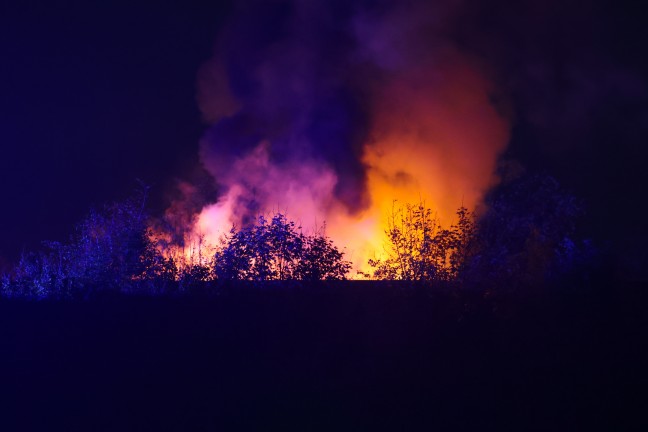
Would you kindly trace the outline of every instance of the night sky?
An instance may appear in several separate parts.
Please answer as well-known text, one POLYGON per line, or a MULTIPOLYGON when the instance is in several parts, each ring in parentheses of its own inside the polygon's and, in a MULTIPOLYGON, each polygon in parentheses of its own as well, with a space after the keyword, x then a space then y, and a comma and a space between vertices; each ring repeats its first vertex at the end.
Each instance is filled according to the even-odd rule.
MULTIPOLYGON (((232 5, 217 1, 174 5, 108 4, 89 2, 14 2, 0 6, 0 236, 0 258, 14 260, 23 248, 33 248, 42 240, 64 240, 91 206, 127 196, 136 186, 136 177, 154 186, 152 210, 162 210, 177 178, 191 179, 197 176, 199 140, 207 128, 196 101, 196 78, 200 67, 212 57, 217 37, 232 13, 232 5)), ((513 118, 511 140, 506 155, 520 161, 527 169, 547 172, 588 203, 586 226, 601 243, 610 245, 635 272, 648 262, 643 242, 648 236, 644 212, 648 126, 648 58, 645 47, 645 15, 631 2, 590 2, 585 6, 569 1, 517 1, 466 1, 448 38, 472 55, 485 60, 494 81, 499 85, 501 100, 493 100, 513 118)), ((279 18, 291 2, 273 2, 261 12, 256 1, 237 2, 252 14, 274 12, 279 18)), ((363 8, 379 8, 386 2, 362 1, 363 8)), ((250 28, 253 37, 264 38, 264 27, 250 28)), ((332 1, 334 9, 345 3, 332 1)))
POLYGON ((1 132, 0 179, 2 199, 0 255, 15 257, 23 247, 32 247, 45 239, 65 239, 91 206, 127 196, 136 186, 136 177, 152 185, 158 197, 171 186, 175 177, 188 175, 196 164, 198 141, 204 127, 195 99, 196 74, 201 64, 211 56, 213 43, 225 10, 221 4, 186 5, 181 8, 158 4, 154 7, 142 4, 105 5, 94 2, 36 2, 4 2, 0 10, 0 128, 1 132))

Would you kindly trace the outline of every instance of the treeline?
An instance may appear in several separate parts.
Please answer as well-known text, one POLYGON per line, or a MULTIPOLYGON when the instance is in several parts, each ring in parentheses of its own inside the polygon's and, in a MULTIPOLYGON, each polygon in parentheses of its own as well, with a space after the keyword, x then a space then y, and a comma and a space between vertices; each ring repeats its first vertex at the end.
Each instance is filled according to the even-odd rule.
MULTIPOLYGON (((188 257, 177 244, 165 244, 151 229, 151 219, 146 212, 146 193, 93 211, 78 225, 75 234, 66 242, 46 242, 39 251, 24 253, 12 272, 5 274, 0 282, 0 293, 6 297, 49 298, 84 297, 100 291, 161 294, 176 291, 184 292, 207 282, 251 281, 256 282, 295 280, 300 281, 339 280, 347 278, 352 265, 322 230, 308 236, 283 214, 259 218, 250 226, 232 229, 214 249, 198 247, 197 253, 188 257)), ((395 203, 386 221, 384 249, 378 258, 368 261, 374 271, 363 276, 371 279, 411 281, 426 284, 450 284, 463 287, 497 288, 536 285, 571 274, 580 273, 592 263, 595 254, 590 242, 581 239, 577 231, 577 220, 583 210, 575 198, 561 190, 557 182, 550 177, 524 175, 507 181, 486 197, 485 210, 478 216, 464 207, 457 210, 457 221, 446 229, 425 204, 395 203)))

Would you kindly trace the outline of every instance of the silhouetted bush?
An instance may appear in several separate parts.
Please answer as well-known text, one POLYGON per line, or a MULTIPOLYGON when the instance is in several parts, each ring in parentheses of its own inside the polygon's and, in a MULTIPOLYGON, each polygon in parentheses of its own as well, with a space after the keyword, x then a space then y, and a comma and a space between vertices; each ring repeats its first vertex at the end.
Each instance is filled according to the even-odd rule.
POLYGON ((294 275, 295 279, 308 281, 327 280, 344 280, 351 267, 351 263, 343 259, 343 253, 338 250, 330 239, 321 234, 302 236, 302 248, 294 270, 294 275))
POLYGON ((136 291, 143 288, 156 289, 175 279, 176 270, 173 262, 163 257, 150 239, 145 210, 146 194, 135 198, 105 206, 102 210, 94 210, 78 225, 75 233, 67 243, 45 242, 40 251, 24 253, 15 268, 12 275, 3 282, 3 295, 14 297, 19 296, 34 298, 87 296, 98 290, 136 291))
POLYGON ((216 253, 214 261, 214 272, 218 280, 250 280, 257 281, 280 280, 330 280, 344 279, 350 268, 350 263, 343 259, 343 253, 338 250, 329 239, 322 234, 306 235, 298 231, 294 222, 288 220, 284 214, 275 214, 269 222, 261 215, 253 226, 238 230, 233 227, 222 248, 216 253))
POLYGON ((589 240, 579 238, 577 231, 577 222, 583 211, 583 206, 575 197, 561 189, 557 181, 550 176, 533 174, 517 176, 504 182, 486 197, 486 210, 479 220, 477 227, 478 252, 471 264, 471 280, 494 285, 539 285, 553 278, 558 278, 586 264, 595 252, 589 240))
POLYGON ((370 259, 369 264, 375 269, 374 277, 378 279, 420 281, 424 282, 457 280, 464 271, 474 243, 474 215, 463 206, 457 211, 458 223, 445 230, 437 218, 432 215, 432 211, 421 202, 417 205, 407 204, 399 205, 395 203, 387 220, 385 250, 386 258, 370 259))

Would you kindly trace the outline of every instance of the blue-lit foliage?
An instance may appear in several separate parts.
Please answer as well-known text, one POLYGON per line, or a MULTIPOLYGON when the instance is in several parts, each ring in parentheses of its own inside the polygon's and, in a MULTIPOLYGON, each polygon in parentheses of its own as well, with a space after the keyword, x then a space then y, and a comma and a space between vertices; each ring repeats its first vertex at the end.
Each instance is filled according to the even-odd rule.
POLYGON ((551 177, 543 175, 521 175, 504 182, 502 186, 488 196, 486 201, 487 209, 480 219, 477 233, 478 245, 478 253, 471 265, 472 277, 488 280, 492 284, 513 281, 518 284, 527 285, 537 285, 562 276, 574 271, 591 260, 594 250, 590 241, 581 239, 577 230, 577 222, 583 211, 583 206, 575 197, 561 189, 557 181, 551 177))
POLYGON ((83 297, 99 290, 112 290, 125 292, 167 284, 174 279, 176 271, 174 263, 162 256, 150 239, 145 210, 145 195, 122 202, 110 204, 99 210, 92 210, 78 226, 75 233, 68 242, 45 242, 40 251, 24 253, 10 277, 6 277, 2 287, 3 295, 13 297, 43 298, 48 297, 83 297))

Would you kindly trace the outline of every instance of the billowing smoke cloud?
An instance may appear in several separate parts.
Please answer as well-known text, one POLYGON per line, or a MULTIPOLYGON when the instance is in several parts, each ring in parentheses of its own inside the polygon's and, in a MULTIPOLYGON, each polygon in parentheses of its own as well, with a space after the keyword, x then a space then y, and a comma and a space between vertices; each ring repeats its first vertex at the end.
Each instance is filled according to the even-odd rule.
POLYGON ((326 221, 328 234, 347 251, 359 270, 366 266, 366 258, 381 251, 382 223, 394 200, 405 202, 424 200, 448 224, 461 203, 473 208, 496 180, 493 174, 496 161, 508 142, 508 120, 493 102, 496 91, 481 62, 460 49, 450 38, 458 10, 457 2, 404 1, 400 2, 362 2, 298 0, 282 2, 250 1, 241 2, 217 44, 215 55, 199 72, 199 102, 205 119, 212 124, 201 142, 201 162, 220 187, 220 199, 201 211, 194 229, 213 239, 233 224, 244 225, 261 212, 283 211, 307 228, 326 221))
MULTIPOLYGON (((364 167, 361 162, 363 144, 367 139, 365 95, 357 82, 364 65, 352 48, 356 43, 350 28, 352 13, 350 6, 333 7, 325 2, 303 2, 287 3, 245 2, 241 4, 239 14, 233 18, 220 43, 211 69, 219 78, 209 80, 209 74, 200 81, 200 100, 222 100, 223 103, 201 103, 206 118, 217 121, 204 139, 201 156, 206 168, 222 183, 221 177, 228 177, 232 160, 248 154, 263 141, 267 141, 270 163, 286 167, 293 164, 326 163, 338 176, 335 188, 336 195, 352 210, 359 210, 366 204, 364 167), (228 87, 222 86, 221 71, 225 71, 228 87), (238 109, 226 110, 234 105, 238 109)), ((267 198, 254 196, 251 201, 263 201, 267 198)))

